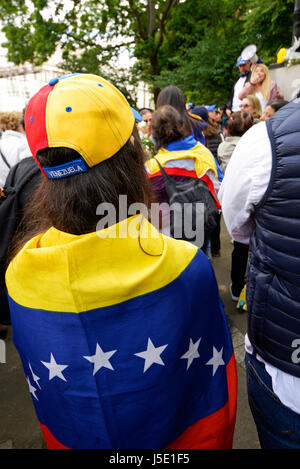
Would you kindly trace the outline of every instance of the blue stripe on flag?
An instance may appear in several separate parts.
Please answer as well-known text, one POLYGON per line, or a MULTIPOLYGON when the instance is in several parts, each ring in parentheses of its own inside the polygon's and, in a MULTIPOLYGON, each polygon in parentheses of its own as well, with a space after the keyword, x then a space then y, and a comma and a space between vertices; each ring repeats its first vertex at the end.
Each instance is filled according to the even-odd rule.
POLYGON ((220 303, 215 279, 207 289, 208 280, 214 277, 213 271, 203 253, 199 251, 187 268, 175 281, 158 290, 119 304, 76 314, 72 313, 60 313, 23 307, 10 299, 15 344, 20 353, 32 397, 39 419, 63 445, 72 448, 164 448, 171 443, 188 427, 200 419, 212 414, 225 405, 228 400, 226 366, 232 354, 232 346, 225 316, 220 303), (216 370, 213 364, 213 346, 218 353, 223 348, 221 361, 216 370))

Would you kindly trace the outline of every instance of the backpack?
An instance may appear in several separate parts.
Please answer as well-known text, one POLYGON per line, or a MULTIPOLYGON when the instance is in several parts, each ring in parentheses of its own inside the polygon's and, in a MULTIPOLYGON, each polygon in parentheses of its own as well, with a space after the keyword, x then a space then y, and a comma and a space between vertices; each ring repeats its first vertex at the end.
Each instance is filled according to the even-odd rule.
POLYGON ((14 235, 21 220, 25 206, 24 198, 26 200, 28 188, 31 191, 34 185, 32 180, 35 178, 37 183, 37 177, 40 172, 38 167, 32 157, 28 157, 16 164, 10 171, 7 177, 5 185, 3 189, 4 196, 0 198, 0 283, 0 324, 10 324, 10 316, 5 283, 6 259, 9 245, 14 235))
POLYGON ((177 239, 181 239, 192 242, 201 248, 208 239, 217 225, 218 216, 219 212, 216 206, 214 199, 205 182, 199 179, 193 178, 183 182, 177 182, 169 175, 155 158, 160 168, 162 175, 165 187, 169 200, 170 207, 177 207, 176 211, 171 210, 170 225, 170 236, 177 239))

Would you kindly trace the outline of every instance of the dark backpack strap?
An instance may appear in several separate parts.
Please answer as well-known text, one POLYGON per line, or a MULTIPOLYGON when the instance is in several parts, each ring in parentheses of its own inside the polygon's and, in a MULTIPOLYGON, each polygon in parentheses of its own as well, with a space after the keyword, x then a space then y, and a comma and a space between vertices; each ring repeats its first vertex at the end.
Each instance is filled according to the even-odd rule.
POLYGON ((10 315, 5 282, 5 276, 8 247, 15 233, 21 219, 22 211, 20 197, 20 193, 28 182, 32 181, 36 174, 41 172, 31 156, 32 160, 26 159, 22 160, 14 166, 12 167, 6 180, 5 186, 3 190, 6 196, 0 203, 0 236, 1 240, 0 247, 0 324, 10 324, 10 315))
POLYGON ((12 187, 13 189, 18 195, 26 183, 27 184, 34 176, 36 174, 40 171, 38 167, 35 163, 29 167, 28 162, 29 161, 21 160, 21 162, 17 163, 11 170, 6 180, 5 187, 4 185, 3 191, 7 196, 12 187), (19 177, 19 171, 22 166, 22 172, 19 177))
POLYGON ((169 196, 169 192, 170 188, 172 190, 176 189, 176 184, 173 178, 169 175, 167 173, 159 162, 156 158, 154 158, 158 165, 162 174, 162 175, 166 190, 169 196))

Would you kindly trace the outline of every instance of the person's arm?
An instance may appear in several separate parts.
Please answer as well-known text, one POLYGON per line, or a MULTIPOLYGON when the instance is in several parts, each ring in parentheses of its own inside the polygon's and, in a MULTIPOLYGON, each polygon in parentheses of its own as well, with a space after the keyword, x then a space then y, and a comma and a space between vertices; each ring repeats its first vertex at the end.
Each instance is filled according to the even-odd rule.
POLYGON ((219 145, 218 150, 218 159, 220 163, 220 168, 223 174, 224 176, 225 174, 226 168, 232 154, 232 148, 231 144, 225 141, 219 145))
POLYGON ((250 94, 254 94, 256 86, 260 80, 258 75, 257 74, 256 67, 254 64, 253 69, 250 73, 248 81, 248 77, 243 88, 238 97, 241 100, 250 94))
POLYGON ((279 87, 275 81, 272 81, 271 84, 270 94, 268 102, 268 104, 275 100, 284 99, 284 96, 279 87))
POLYGON ((251 82, 246 82, 242 90, 239 94, 238 97, 240 100, 244 99, 247 95, 252 94, 254 93, 255 89, 255 84, 251 84, 251 82))
POLYGON ((255 125, 247 131, 238 143, 229 161, 223 181, 218 195, 222 208, 224 220, 229 233, 234 240, 244 244, 248 244, 252 232, 255 226, 253 218, 255 207, 261 200, 267 189, 270 179, 272 163, 272 158, 271 147, 266 128, 265 121, 255 125))

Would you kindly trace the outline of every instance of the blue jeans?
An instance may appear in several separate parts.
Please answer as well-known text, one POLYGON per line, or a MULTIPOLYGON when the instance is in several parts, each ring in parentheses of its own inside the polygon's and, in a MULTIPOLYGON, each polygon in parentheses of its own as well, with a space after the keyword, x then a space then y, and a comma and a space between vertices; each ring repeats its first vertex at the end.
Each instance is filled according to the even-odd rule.
POLYGON ((261 448, 266 449, 300 449, 300 415, 296 413, 281 403, 277 396, 273 393, 271 376, 266 372, 264 364, 260 362, 252 355, 246 353, 245 360, 247 376, 247 384, 249 405, 255 422, 260 442, 261 448))

